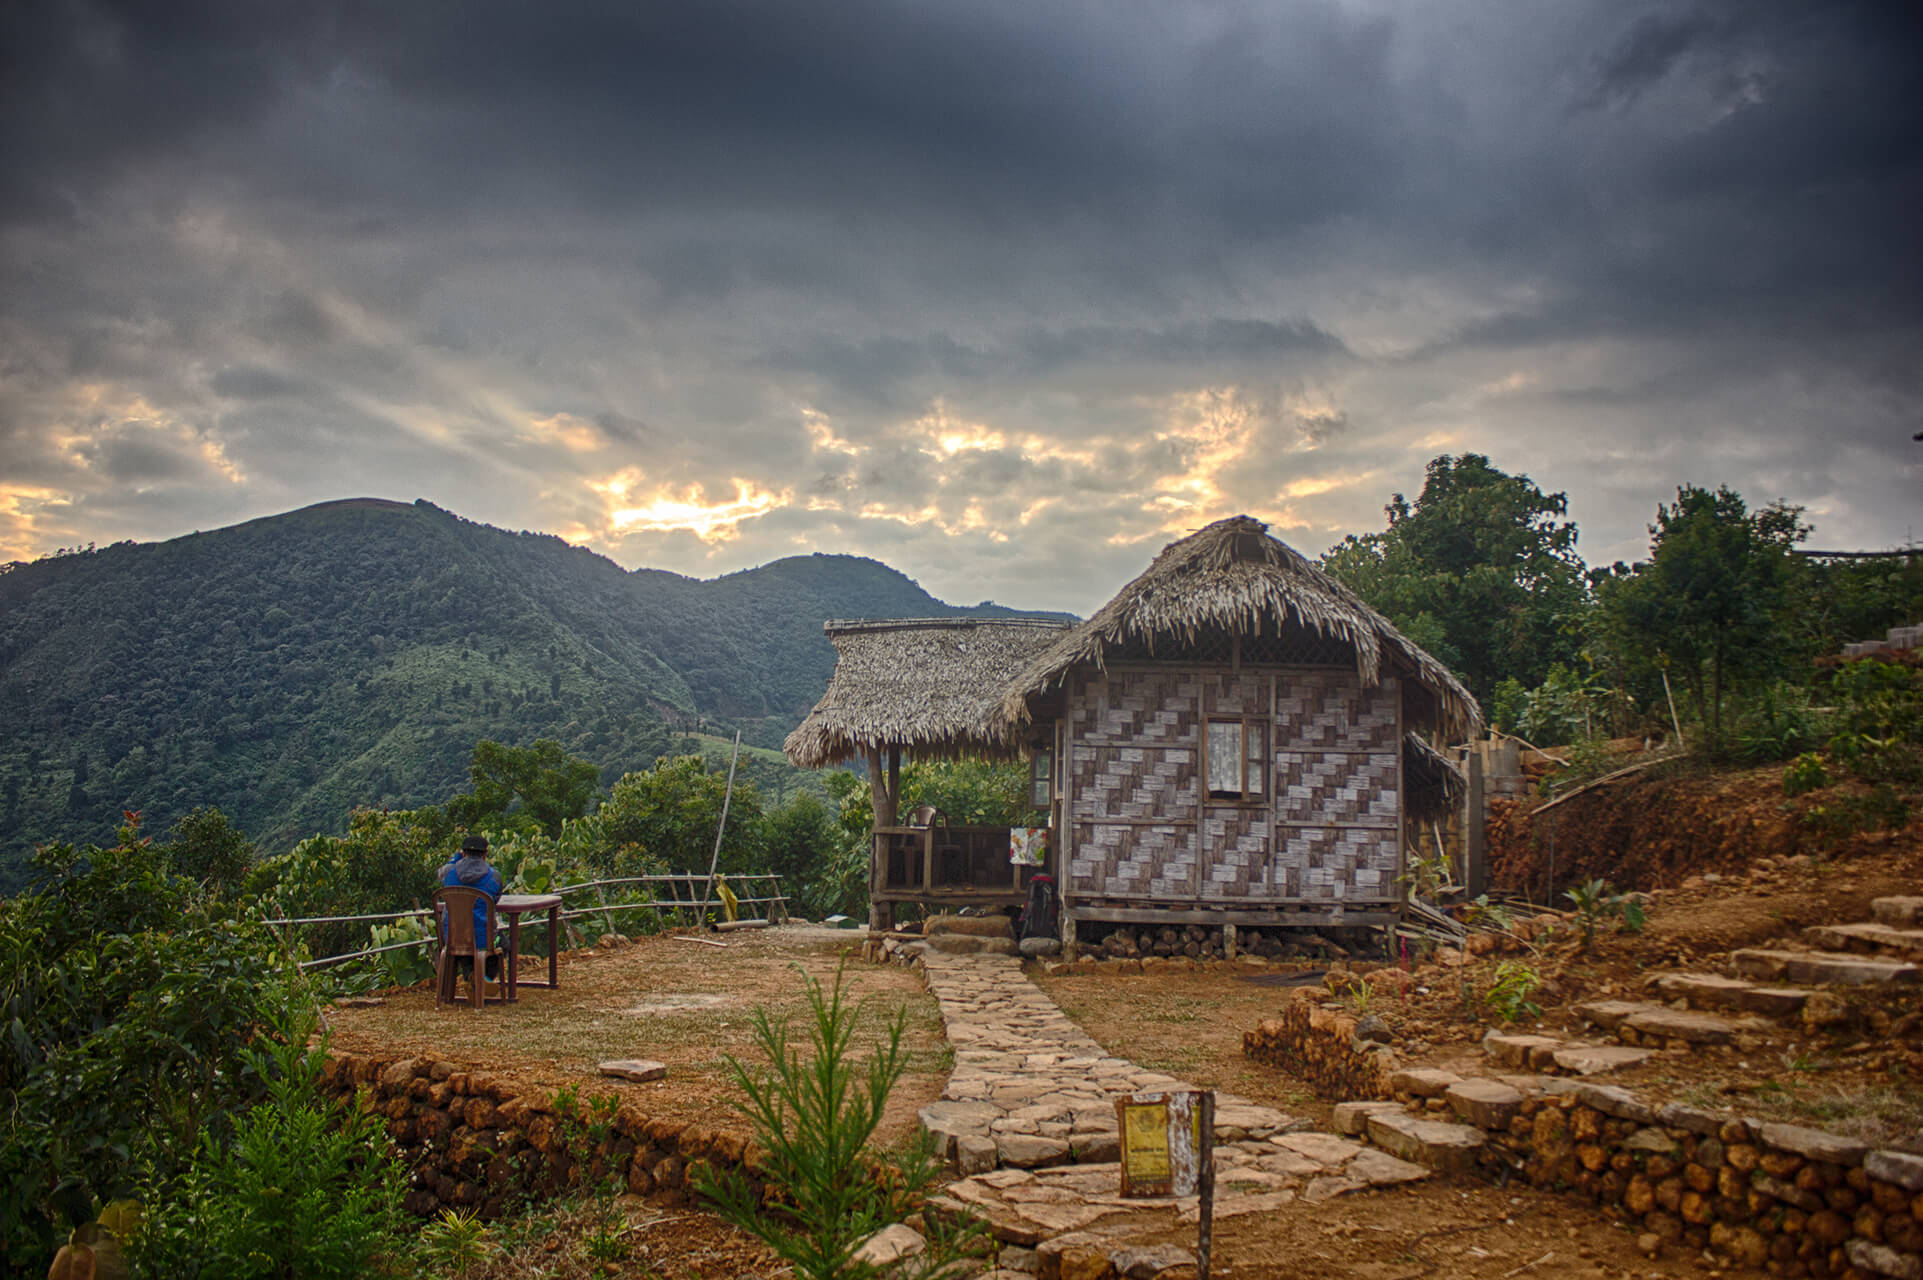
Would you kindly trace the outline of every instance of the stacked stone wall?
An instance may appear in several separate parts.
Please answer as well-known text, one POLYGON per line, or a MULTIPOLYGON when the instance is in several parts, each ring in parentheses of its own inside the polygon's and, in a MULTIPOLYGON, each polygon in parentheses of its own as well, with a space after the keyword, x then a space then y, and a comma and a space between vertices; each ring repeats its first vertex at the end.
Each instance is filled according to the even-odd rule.
POLYGON ((1246 1057, 1285 1070, 1309 1084, 1320 1098, 1340 1100, 1383 1099, 1391 1097, 1390 1076, 1395 1067, 1395 1057, 1387 1045, 1357 1039, 1358 1020, 1342 1013, 1326 1009, 1310 1000, 1298 999, 1284 1006, 1280 1017, 1262 1020, 1255 1030, 1244 1033, 1244 1052, 1246 1057))
POLYGON ((1508 1116, 1488 1116, 1479 1167, 1500 1180, 1519 1176, 1533 1185, 1571 1191, 1663 1242, 1722 1253, 1741 1265, 1788 1277, 1902 1277, 1923 1280, 1923 1156, 1869 1149, 1865 1144, 1816 1130, 1757 1121, 1674 1103, 1657 1108, 1621 1088, 1582 1084, 1557 1096, 1522 1099, 1508 1116))
POLYGON ((648 1116, 625 1104, 591 1132, 583 1103, 572 1119, 550 1093, 523 1089, 502 1078, 464 1070, 456 1063, 431 1057, 395 1059, 337 1053, 328 1059, 322 1081, 325 1092, 380 1116, 412 1171, 405 1206, 412 1213, 428 1217, 446 1205, 478 1211, 483 1217, 499 1217, 518 1204, 614 1180, 622 1188, 668 1206, 687 1204, 693 1193, 695 1171, 702 1165, 741 1170, 759 1184, 760 1154, 741 1135, 681 1121, 648 1116))

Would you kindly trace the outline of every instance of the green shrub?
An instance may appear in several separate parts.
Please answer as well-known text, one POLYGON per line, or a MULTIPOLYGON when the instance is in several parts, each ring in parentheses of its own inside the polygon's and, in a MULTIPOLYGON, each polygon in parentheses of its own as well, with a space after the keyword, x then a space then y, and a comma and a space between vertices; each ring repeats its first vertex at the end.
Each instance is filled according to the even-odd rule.
POLYGON ((1786 797, 1793 797, 1830 786, 1832 779, 1819 756, 1809 751, 1795 757, 1785 769, 1783 783, 1786 797))
POLYGON ((1804 811, 1801 821, 1820 835, 1826 844, 1835 843, 1857 833, 1882 829, 1897 830, 1906 825, 1909 818, 1909 806, 1888 783, 1876 785, 1866 793, 1836 796, 1821 804, 1812 805, 1804 811))
POLYGON ((166 1198, 134 1240, 134 1255, 145 1273, 159 1276, 198 1275, 207 1280, 348 1280, 370 1273, 370 1264, 395 1244, 407 1171, 392 1151, 379 1116, 330 1101, 318 1089, 325 1048, 306 1048, 313 1021, 311 1012, 270 1049, 246 1051, 255 1072, 266 1081, 266 1098, 243 1112, 228 1138, 211 1125, 203 1129, 194 1162, 171 1182, 166 1198))
POLYGON ((43 1270, 70 1226, 92 1220, 94 1205, 144 1193, 156 1178, 171 1178, 192 1160, 204 1129, 217 1134, 266 1087, 247 1051, 313 1001, 268 930, 251 920, 227 915, 186 880, 168 873, 163 855, 139 836, 137 815, 130 814, 117 845, 106 849, 50 846, 36 858, 37 884, 0 905, 0 1087, 0 1252, 21 1266, 43 1270))
POLYGON ((1513 1023, 1526 1017, 1533 1018, 1540 1014, 1540 1007, 1529 1000, 1528 996, 1540 985, 1541 980, 1533 968, 1519 961, 1505 960, 1498 965, 1493 981, 1483 997, 1483 1003, 1507 1023, 1513 1023))

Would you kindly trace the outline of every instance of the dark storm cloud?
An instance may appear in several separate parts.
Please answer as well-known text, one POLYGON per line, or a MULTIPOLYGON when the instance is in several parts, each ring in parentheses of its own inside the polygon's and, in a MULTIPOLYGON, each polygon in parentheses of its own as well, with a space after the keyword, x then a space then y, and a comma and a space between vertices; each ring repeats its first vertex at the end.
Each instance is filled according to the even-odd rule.
POLYGON ((942 332, 919 337, 879 336, 853 342, 830 335, 811 335, 795 347, 771 350, 764 359, 768 367, 820 375, 846 392, 885 403, 898 401, 903 387, 924 395, 930 386, 1048 379, 1069 370, 1115 370, 1150 365, 1164 372, 1172 366, 1229 368, 1302 356, 1321 358, 1350 355, 1340 340, 1310 323, 1215 318, 1204 321, 1158 329, 1096 325, 1058 331, 1027 329, 997 337, 993 344, 970 345, 942 332))
POLYGON ((0 544, 10 551, 171 532, 194 485, 211 513, 254 514, 348 493, 427 497, 511 527, 546 527, 690 572, 726 569, 809 547, 879 553, 956 596, 1088 587, 1091 571, 1037 567, 1068 548, 1119 573, 1167 533, 1243 504, 1284 523, 1309 549, 1378 523, 1387 493, 1414 488, 1433 453, 1472 448, 1569 490, 1588 545, 1628 543, 1683 474, 1812 503, 1839 540, 1904 537, 1920 475, 1913 455, 1879 443, 1923 403, 1913 351, 1923 344, 1923 125, 1915 6, 1758 0, 1256 4, 794 3, 180 3, 25 0, 0 11, 0 544))

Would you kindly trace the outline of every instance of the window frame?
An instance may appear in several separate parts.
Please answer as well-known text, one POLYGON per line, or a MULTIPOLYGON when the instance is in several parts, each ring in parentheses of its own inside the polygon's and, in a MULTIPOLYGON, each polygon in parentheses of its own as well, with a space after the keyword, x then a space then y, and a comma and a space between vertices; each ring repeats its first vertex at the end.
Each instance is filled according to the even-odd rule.
POLYGON ((1054 753, 1053 748, 1037 748, 1029 759, 1028 798, 1030 807, 1045 811, 1050 809, 1054 800, 1055 782, 1053 765, 1054 753))
POLYGON ((1204 717, 1202 737, 1202 767, 1198 775, 1203 804, 1258 806, 1267 806, 1273 803, 1273 765, 1271 743, 1273 724, 1269 718, 1260 716, 1211 714, 1204 717), (1219 791, 1210 785, 1211 766, 1214 753, 1211 730, 1218 725, 1237 725, 1239 743, 1237 777, 1240 785, 1235 792, 1219 791), (1252 791, 1248 785, 1251 764, 1259 770, 1259 787, 1252 791), (1256 743, 1257 754, 1251 754, 1252 735, 1256 743))

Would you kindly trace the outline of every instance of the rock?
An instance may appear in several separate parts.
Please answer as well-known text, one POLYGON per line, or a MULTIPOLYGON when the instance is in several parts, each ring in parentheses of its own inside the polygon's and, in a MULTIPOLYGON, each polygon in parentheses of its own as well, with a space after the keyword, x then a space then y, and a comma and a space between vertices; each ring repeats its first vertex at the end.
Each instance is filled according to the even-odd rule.
POLYGON ((1871 914, 1876 921, 1894 927, 1902 928, 1923 925, 1923 896, 1890 896, 1874 899, 1871 904, 1871 914))
POLYGON ((1810 991, 1801 1009, 1801 1020, 1806 1030, 1812 1031, 1847 1024, 1852 1019, 1849 1005, 1839 994, 1826 990, 1810 991))
POLYGON ((994 1139, 978 1134, 964 1134, 955 1138, 955 1159, 957 1170, 964 1177, 993 1170, 997 1164, 998 1150, 994 1139))
POLYGON ((1813 953, 1752 949, 1734 952, 1730 960, 1740 975, 1775 981, 1787 977, 1790 981, 1811 986, 1842 985, 1915 984, 1923 980, 1923 965, 1830 953, 1813 953))
POLYGON ((1406 1092, 1418 1097, 1427 1098, 1440 1096, 1452 1086, 1460 1082, 1462 1078, 1454 1073, 1436 1068, 1408 1068, 1393 1072, 1390 1077, 1390 1087, 1399 1092, 1406 1092))
POLYGON ((1880 1150, 1869 1153, 1864 1159, 1863 1168, 1868 1176, 1892 1183, 1911 1191, 1923 1191, 1923 1156, 1894 1151, 1880 1150))
POLYGON ((1430 1170, 1376 1149, 1364 1149, 1346 1166, 1345 1175, 1351 1179, 1358 1179, 1373 1187, 1389 1186, 1429 1178, 1430 1170))
POLYGON ((1659 1256, 1662 1245, 1662 1237, 1652 1232, 1645 1232, 1638 1235, 1635 1246, 1647 1257, 1653 1259, 1659 1256))
POLYGON ((1584 1083, 1576 1089, 1576 1097, 1582 1103, 1610 1116, 1643 1124, 1655 1123, 1657 1116, 1656 1109, 1629 1091, 1618 1087, 1584 1083))
POLYGON ((1395 1037, 1393 1031, 1383 1019, 1373 1014, 1367 1014, 1357 1023, 1354 1034, 1355 1039, 1385 1044, 1393 1044, 1395 1037))
POLYGON ((1768 1259, 1768 1243, 1760 1233, 1751 1228, 1717 1222, 1712 1224, 1710 1232, 1711 1247, 1728 1255, 1740 1265, 1749 1268, 1761 1268, 1768 1259))
POLYGON ((1663 1155, 1673 1155, 1677 1149, 1677 1142, 1660 1128, 1654 1127, 1646 1127, 1638 1130, 1623 1141, 1622 1146, 1625 1150, 1663 1155))
POLYGON ((1014 1134, 999 1134, 994 1140, 1001 1163, 1021 1168, 1030 1168, 1059 1163, 1066 1159, 1070 1145, 1064 1140, 1036 1135, 1014 1134))
POLYGON ((665 1078, 668 1070, 666 1064, 651 1060, 614 1060, 598 1063, 598 1070, 603 1075, 638 1082, 652 1081, 665 1078))
POLYGON ((1734 1028, 1725 1020, 1710 1014, 1650 1006, 1627 1017, 1621 1024, 1643 1036, 1656 1036, 1668 1040, 1680 1040, 1693 1044, 1727 1044, 1734 1028))
POLYGON ((922 1235, 904 1224, 898 1223, 882 1229, 869 1237, 854 1253, 852 1260, 877 1267, 883 1267, 920 1254, 926 1250, 926 1242, 922 1235))
POLYGON ((1119 1161, 1120 1157, 1119 1135, 1115 1130, 1091 1131, 1071 1134, 1069 1141, 1074 1159, 1079 1163, 1105 1163, 1119 1161))
POLYGON ((1394 1112, 1402 1110, 1399 1104, 1387 1101, 1350 1101, 1336 1104, 1333 1110, 1332 1123, 1338 1133, 1354 1136, 1366 1133, 1368 1116, 1380 1112, 1394 1112))
POLYGON ((1123 1280, 1153 1280, 1164 1272, 1179 1267, 1193 1267, 1198 1264, 1195 1256, 1181 1247, 1170 1244, 1149 1246, 1131 1245, 1113 1250, 1108 1256, 1108 1262, 1123 1280))
POLYGON ((1474 1167, 1475 1158, 1485 1139, 1482 1132, 1472 1127, 1420 1119, 1406 1115, 1377 1113, 1369 1117, 1367 1130, 1369 1139, 1395 1156, 1447 1171, 1468 1171, 1474 1167))
POLYGON ((1621 1025, 1630 1017, 1654 1007, 1641 1002, 1617 1000, 1598 1000, 1576 1004, 1574 1012, 1587 1021, 1606 1030, 1614 1030, 1621 1025))
POLYGON ((1557 1067, 1580 1076, 1596 1075, 1641 1064, 1652 1056, 1652 1051, 1623 1045, 1578 1045, 1554 1050, 1552 1060, 1557 1067))
POLYGON ((1780 1123, 1762 1124, 1760 1137, 1766 1145, 1811 1159, 1848 1166, 1858 1163, 1868 1154, 1867 1144, 1817 1130, 1780 1123))
POLYGON ((1551 1061, 1555 1050, 1563 1046, 1564 1042, 1550 1037, 1528 1034, 1492 1032, 1484 1035, 1482 1043, 1484 1053, 1505 1065, 1521 1068, 1537 1066, 1538 1056, 1543 1064, 1551 1061))
POLYGON ((1851 1239, 1845 1247, 1846 1254, 1856 1269, 1900 1280, 1923 1280, 1923 1259, 1916 1254, 1900 1252, 1887 1246, 1864 1239, 1851 1239))
POLYGON ((1735 1008, 1742 994, 1752 989, 1750 983, 1713 974, 1680 972, 1659 975, 1656 986, 1667 998, 1684 998, 1692 1006, 1702 1008, 1735 1008))
POLYGON ((1022 956, 1032 958, 1057 955, 1061 950, 1062 943, 1058 938, 1038 936, 1022 939, 1018 945, 1019 952, 1022 956))
POLYGON ((1517 1113, 1524 1098, 1518 1090, 1495 1081, 1483 1079, 1468 1079, 1451 1084, 1443 1094, 1458 1118, 1485 1130, 1505 1129, 1517 1113))
POLYGON ((1728 1113, 1717 1112, 1685 1104, 1672 1102, 1664 1105, 1657 1112, 1657 1121, 1668 1128, 1681 1128, 1700 1135, 1713 1135, 1719 1132, 1722 1126, 1732 1118, 1728 1113))

